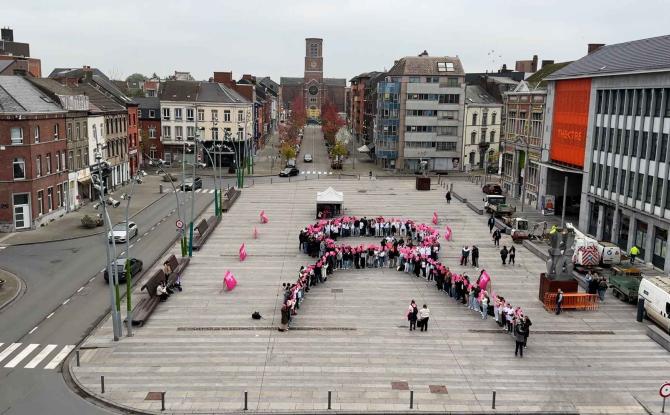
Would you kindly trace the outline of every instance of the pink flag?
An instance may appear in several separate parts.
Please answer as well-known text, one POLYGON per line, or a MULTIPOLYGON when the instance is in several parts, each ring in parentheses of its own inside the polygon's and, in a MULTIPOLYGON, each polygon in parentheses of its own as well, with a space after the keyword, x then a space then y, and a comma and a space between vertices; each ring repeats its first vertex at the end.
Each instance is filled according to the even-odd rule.
POLYGON ((445 240, 450 241, 452 240, 452 231, 450 227, 450 226, 447 225, 445 231, 445 240))
POLYGON ((224 288, 228 290, 228 291, 232 291, 235 287, 237 283, 236 279, 235 278, 232 273, 228 270, 225 275, 223 280, 224 284, 224 288))
POLYGON ((258 238, 258 232, 256 227, 254 227, 253 232, 253 238, 256 239, 258 238))
POLYGON ((239 249, 239 255, 240 261, 244 261, 246 259, 247 255, 245 244, 243 242, 239 249))
POLYGON ((263 224, 268 223, 269 220, 266 214, 265 213, 263 209, 260 213, 260 222, 263 224))
POLYGON ((438 216, 436 211, 434 211, 433 216, 433 217, 432 221, 434 225, 437 225, 438 223, 438 216))
POLYGON ((479 287, 482 289, 486 289, 486 288, 490 281, 490 277, 488 273, 484 270, 479 280, 479 287))

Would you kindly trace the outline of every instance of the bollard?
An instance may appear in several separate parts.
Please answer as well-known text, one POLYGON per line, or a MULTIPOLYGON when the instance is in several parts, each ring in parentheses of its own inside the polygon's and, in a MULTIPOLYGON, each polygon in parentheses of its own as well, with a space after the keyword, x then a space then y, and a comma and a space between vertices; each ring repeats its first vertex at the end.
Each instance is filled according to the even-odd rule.
POLYGON ((104 376, 105 375, 101 375, 101 393, 103 394, 105 393, 104 376))
POLYGON ((329 390, 328 393, 328 410, 331 410, 331 399, 332 391, 329 390))
POLYGON ((80 367, 80 352, 78 348, 76 351, 76 366, 79 367, 80 367))
POLYGON ((271 185, 273 182, 273 178, 271 176, 271 185))
POLYGON ((166 392, 161 392, 161 411, 164 411, 165 409, 165 396, 166 392))
POLYGON ((245 411, 248 410, 248 391, 245 391, 244 394, 244 409, 245 411))
POLYGON ((291 180, 291 176, 288 176, 288 181, 290 184, 291 180))
POLYGON ((639 298, 638 301, 637 306, 637 310, 636 321, 641 322, 644 320, 645 306, 644 308, 645 303, 645 299, 643 298, 639 298))
POLYGON ((494 389, 492 392, 492 409, 495 409, 496 396, 496 392, 494 389))
POLYGON ((412 389, 410 392, 410 404, 409 408, 412 409, 413 409, 414 396, 414 392, 412 389))
POLYGON ((163 194, 163 185, 161 184, 159 184, 159 194, 163 194))

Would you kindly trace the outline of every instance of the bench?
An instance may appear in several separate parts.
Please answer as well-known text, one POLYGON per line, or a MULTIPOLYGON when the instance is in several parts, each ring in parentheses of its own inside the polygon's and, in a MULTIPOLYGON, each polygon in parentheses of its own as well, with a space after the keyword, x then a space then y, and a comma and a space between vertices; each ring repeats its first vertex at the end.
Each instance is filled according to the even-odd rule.
POLYGON ((223 194, 221 208, 222 212, 227 212, 232 206, 241 193, 241 190, 237 189, 233 187, 229 189, 223 194))
POLYGON ((194 250, 199 250, 204 244, 208 238, 214 230, 219 221, 218 216, 212 215, 206 220, 202 219, 196 228, 199 235, 195 236, 192 245, 194 250))
MULTIPOLYGON (((562 310, 572 309, 577 310, 597 310, 599 305, 598 301, 598 297, 596 294, 576 293, 563 293, 563 302, 561 306, 562 310)), ((556 311, 556 300, 557 292, 550 292, 544 294, 544 308, 550 311, 556 311)))
POLYGON ((167 281, 167 285, 170 286, 176 282, 179 275, 182 275, 184 270, 190 261, 190 257, 185 257, 178 260, 173 253, 166 261, 167 261, 172 271, 168 277, 167 281))
POLYGON ((141 299, 133 309, 133 316, 132 323, 133 325, 142 326, 148 319, 160 301, 160 298, 156 294, 156 289, 165 279, 165 274, 162 269, 158 269, 146 283, 142 285, 141 290, 146 290, 148 295, 141 299))

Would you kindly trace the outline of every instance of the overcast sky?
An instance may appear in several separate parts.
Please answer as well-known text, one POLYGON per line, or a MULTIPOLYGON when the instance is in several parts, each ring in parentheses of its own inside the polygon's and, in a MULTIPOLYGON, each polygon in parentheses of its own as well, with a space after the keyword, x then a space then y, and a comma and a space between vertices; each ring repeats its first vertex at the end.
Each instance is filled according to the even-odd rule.
POLYGON ((389 69, 395 59, 427 50, 431 55, 459 55, 467 73, 496 69, 504 63, 513 68, 515 60, 530 59, 534 53, 541 59, 560 61, 578 59, 586 53, 587 43, 614 43, 669 34, 670 1, 666 0, 597 0, 477 0, 412 0, 304 0, 172 1, 119 0, 96 2, 88 0, 46 1, 4 1, 0 13, 0 26, 14 28, 15 41, 31 43, 31 56, 41 58, 44 77, 55 67, 94 66, 117 78, 136 72, 165 76, 177 70, 190 72, 198 79, 207 79, 213 71, 232 71, 237 79, 244 73, 272 76, 278 82, 280 76, 303 76, 304 37, 324 38, 324 76, 349 78, 362 72, 389 69))

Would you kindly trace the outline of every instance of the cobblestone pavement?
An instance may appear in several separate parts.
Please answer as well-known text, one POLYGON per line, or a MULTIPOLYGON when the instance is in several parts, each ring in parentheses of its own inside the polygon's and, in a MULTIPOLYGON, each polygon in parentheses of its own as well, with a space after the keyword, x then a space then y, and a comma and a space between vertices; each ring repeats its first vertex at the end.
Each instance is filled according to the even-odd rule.
MULTIPOLYGON (((610 299, 594 312, 566 312, 558 316, 545 311, 538 299, 539 273, 545 269, 544 263, 517 244, 517 266, 502 266, 485 221, 457 200, 446 206, 442 188, 419 193, 411 180, 321 180, 257 186, 245 190, 203 249, 195 255, 183 277, 184 290, 160 304, 146 325, 117 343, 111 341, 111 323, 107 320, 83 343, 80 368, 69 361, 70 370, 88 393, 130 408, 159 412, 161 402, 144 400, 149 391, 166 391, 166 410, 179 413, 241 411, 244 391, 248 391, 250 411, 309 412, 326 409, 328 391, 332 391, 332 409, 343 411, 408 411, 410 390, 414 391, 414 410, 480 413, 491 409, 492 390, 497 392, 496 410, 504 412, 626 413, 645 414, 644 405, 660 412, 658 389, 670 372, 668 353, 645 335, 645 325, 636 322, 634 306, 610 299), (299 267, 312 262, 298 251, 297 231, 315 219, 315 195, 330 184, 344 192, 345 214, 397 216, 430 223, 434 209, 438 212, 441 228, 448 223, 455 233, 453 242, 443 244, 441 260, 460 273, 464 269, 456 264, 461 245, 475 243, 480 247, 480 264, 491 273, 494 290, 525 310, 534 323, 523 360, 513 356, 514 341, 490 319, 485 320, 436 290, 434 284, 388 269, 337 271, 325 283, 310 290, 289 332, 278 332, 281 283, 295 281, 299 267), (432 309, 429 332, 409 332, 404 311, 412 298, 432 309), (233 292, 222 291, 222 277, 230 269, 239 281, 233 292), (239 263, 238 248, 245 241, 250 258, 239 263), (266 210, 270 223, 259 225, 259 210, 266 210), (407 390, 392 389, 393 382, 407 382, 407 390), (105 375, 105 395, 100 394, 100 375, 105 375), (262 320, 251 320, 254 310, 264 315, 262 320), (259 239, 251 239, 254 226, 258 229, 259 239)), ((510 245, 509 236, 504 236, 501 245, 510 245)))

